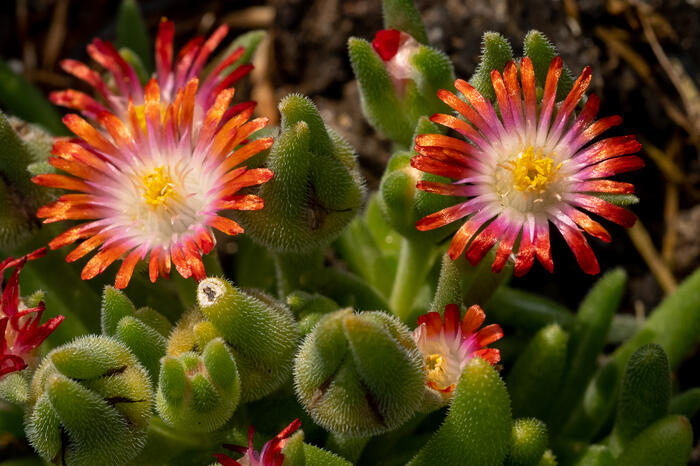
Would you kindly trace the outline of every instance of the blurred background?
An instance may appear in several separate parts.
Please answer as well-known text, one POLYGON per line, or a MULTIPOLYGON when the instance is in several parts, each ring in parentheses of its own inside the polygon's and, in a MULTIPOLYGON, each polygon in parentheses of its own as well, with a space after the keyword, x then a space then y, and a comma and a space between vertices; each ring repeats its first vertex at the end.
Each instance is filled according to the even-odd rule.
MULTIPOLYGON (((607 135, 635 133, 642 143, 646 169, 622 177, 636 184, 641 203, 632 207, 641 220, 629 231, 609 225, 614 239, 611 245, 590 239, 604 270, 620 265, 630 274, 629 290, 622 306, 625 313, 642 316, 700 264, 700 4, 698 0, 635 1, 617 0, 539 0, 523 1, 491 0, 417 0, 432 44, 446 52, 453 61, 457 77, 470 78, 478 62, 481 35, 490 29, 501 33, 512 42, 516 56, 520 55, 522 38, 530 28, 544 32, 558 48, 566 64, 577 75, 586 64, 594 68, 591 90, 602 98, 600 115, 622 114, 625 123, 607 135)), ((278 122, 277 101, 292 91, 309 95, 319 107, 326 122, 348 139, 358 152, 369 188, 375 190, 391 151, 390 143, 373 132, 361 114, 358 90, 348 61, 347 38, 356 36, 371 40, 382 24, 380 0, 284 0, 274 1, 144 0, 139 3, 153 41, 161 16, 176 21, 176 48, 196 34, 208 34, 222 22, 231 26, 230 39, 255 28, 269 31, 254 60, 255 71, 236 87, 238 99, 258 101, 258 113, 278 122)), ((66 57, 90 62, 84 48, 94 37, 115 40, 119 1, 93 0, 5 0, 0 21, 0 107, 12 113, 16 104, 7 85, 11 71, 21 74, 46 94, 52 90, 71 87, 86 90, 84 85, 61 71, 57 62, 66 57)), ((512 285, 544 293, 574 309, 595 279, 583 274, 560 236, 552 235, 556 274, 550 275, 537 265, 526 277, 514 280, 512 285)), ((696 380, 700 358, 697 354, 678 373, 679 380, 696 380)))

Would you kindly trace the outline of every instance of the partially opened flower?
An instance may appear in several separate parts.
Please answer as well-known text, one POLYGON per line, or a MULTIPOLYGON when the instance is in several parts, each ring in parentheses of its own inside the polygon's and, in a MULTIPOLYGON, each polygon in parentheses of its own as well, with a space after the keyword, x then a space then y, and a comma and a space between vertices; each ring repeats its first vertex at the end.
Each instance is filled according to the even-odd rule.
MULTIPOLYGON (((110 72, 111 82, 105 82, 100 74, 80 61, 69 59, 63 60, 60 64, 65 71, 84 81, 95 89, 102 102, 97 101, 85 93, 72 89, 53 92, 50 97, 55 104, 78 110, 86 117, 97 120, 101 112, 108 110, 124 120, 128 119, 129 98, 133 99, 137 115, 144 122, 144 90, 133 67, 124 59, 110 42, 97 38, 86 48, 90 57, 110 72)), ((161 104, 165 107, 176 99, 179 89, 183 88, 191 79, 200 75, 210 56, 228 33, 228 26, 222 25, 206 40, 200 36, 194 37, 182 48, 174 61, 173 41, 174 37, 174 22, 163 19, 160 23, 155 46, 156 77, 159 87, 161 104)), ((214 103, 219 92, 225 89, 250 72, 253 66, 249 64, 239 65, 234 70, 229 69, 244 55, 244 50, 241 46, 224 58, 208 75, 199 88, 195 101, 195 120, 199 121, 214 103)), ((225 116, 229 116, 246 107, 254 106, 254 102, 244 102, 230 109, 225 116)))
POLYGON ((397 91, 400 93, 404 93, 405 83, 412 78, 411 65, 411 58, 418 52, 420 45, 413 37, 406 33, 395 29, 381 30, 376 33, 372 43, 373 48, 377 53, 385 64, 388 73, 392 80, 397 91))
POLYGON ((222 454, 214 454, 220 464, 224 466, 281 466, 284 461, 284 456, 282 450, 287 442, 289 436, 301 427, 301 421, 297 418, 272 439, 265 444, 259 453, 253 449, 253 440, 254 429, 252 425, 249 429, 249 443, 247 448, 235 445, 224 444, 225 449, 226 448, 245 455, 237 460, 234 460, 226 455, 222 454))
POLYGON ((15 267, 3 289, 0 304, 0 379, 7 374, 21 370, 28 366, 36 356, 36 349, 56 328, 62 321, 65 316, 57 316, 40 325, 41 317, 45 308, 44 303, 40 301, 36 307, 27 308, 19 295, 19 273, 28 260, 39 258, 45 254, 46 249, 42 248, 18 259, 8 258, 0 263, 0 283, 2 283, 2 273, 6 270, 15 267))
POLYGON ((248 121, 253 111, 251 106, 233 115, 228 109, 234 89, 223 89, 198 124, 195 119, 199 80, 195 77, 179 90, 173 102, 162 102, 158 82, 153 78, 145 88, 143 121, 133 101, 129 102, 128 119, 124 120, 104 110, 98 116, 100 131, 76 114, 64 116, 64 122, 80 139, 76 141, 59 140, 54 144, 50 164, 70 174, 45 174, 34 177, 33 181, 40 185, 77 191, 39 209, 37 216, 47 223, 69 220, 88 220, 71 228, 48 243, 53 250, 81 239, 85 240, 66 257, 71 263, 97 248, 101 249, 83 268, 82 279, 90 279, 101 273, 115 260, 124 258, 116 279, 116 286, 123 289, 128 283, 136 264, 150 253, 149 274, 152 282, 160 275, 168 277, 172 262, 182 276, 203 279, 205 274, 201 256, 210 252, 214 245, 212 227, 232 236, 243 232, 243 227, 219 213, 226 210, 257 210, 263 208, 263 200, 258 196, 238 193, 239 189, 264 183, 274 175, 267 169, 247 169, 238 165, 272 145, 272 137, 248 141, 249 136, 266 125, 268 119, 260 118, 248 121))
POLYGON ((502 73, 492 70, 491 77, 496 94, 499 112, 470 85, 459 79, 454 85, 464 96, 465 101, 448 91, 441 90, 438 96, 464 118, 438 113, 430 119, 462 134, 468 141, 437 134, 424 134, 416 138, 417 156, 412 159, 412 165, 417 169, 456 180, 451 184, 423 181, 417 184, 418 189, 443 195, 462 196, 470 199, 425 217, 417 223, 418 230, 431 230, 468 217, 453 238, 448 253, 454 260, 466 250, 466 258, 474 265, 499 241, 493 271, 500 271, 518 243, 515 271, 516 277, 525 274, 537 258, 548 271, 554 270, 550 249, 549 221, 558 229, 573 252, 585 273, 594 274, 599 272, 598 262, 582 231, 607 242, 611 240, 609 233, 583 210, 588 211, 626 227, 632 227, 636 218, 631 212, 600 198, 596 194, 630 194, 635 191, 632 184, 605 179, 610 176, 640 168, 644 165, 640 157, 627 155, 637 152, 641 146, 633 135, 614 137, 591 143, 600 134, 621 122, 619 115, 595 120, 600 100, 592 94, 579 113, 573 113, 591 81, 591 69, 586 67, 561 105, 555 103, 557 84, 562 72, 562 60, 558 56, 552 60, 547 76, 541 105, 537 103, 533 66, 529 57, 524 57, 518 66, 511 60, 502 73))
POLYGON ((445 307, 444 321, 439 312, 430 312, 418 317, 418 326, 413 333, 414 339, 425 360, 427 375, 426 383, 429 388, 438 392, 444 397, 451 397, 464 368, 469 360, 478 356, 494 365, 500 361, 500 350, 486 347, 504 336, 502 330, 498 324, 491 324, 479 330, 485 319, 485 314, 478 305, 470 306, 460 323, 460 311, 458 305, 450 304, 445 307))

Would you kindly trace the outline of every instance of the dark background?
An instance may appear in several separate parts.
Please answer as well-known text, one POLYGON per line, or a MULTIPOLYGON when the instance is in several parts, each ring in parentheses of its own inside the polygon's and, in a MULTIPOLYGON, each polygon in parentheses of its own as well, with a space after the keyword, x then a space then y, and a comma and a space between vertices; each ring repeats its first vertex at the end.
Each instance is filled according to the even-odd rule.
MULTIPOLYGON (((641 140, 646 169, 621 177, 636 184, 641 203, 633 208, 642 221, 630 232, 607 223, 614 238, 610 245, 590 238, 603 271, 619 265, 629 273, 630 281, 622 312, 641 314, 650 311, 665 294, 700 264, 700 91, 700 0, 638 1, 612 0, 513 1, 499 0, 417 0, 431 43, 449 54, 458 77, 470 78, 478 62, 481 35, 490 29, 501 33, 512 42, 516 56, 520 55, 522 38, 530 28, 542 31, 556 44, 566 64, 577 75, 586 64, 593 67, 591 90, 602 98, 600 116, 621 114, 625 122, 608 135, 634 133, 641 140)), ((261 46, 255 62, 258 70, 239 87, 237 94, 258 100, 258 112, 277 121, 276 102, 290 92, 300 92, 311 97, 319 107, 327 123, 348 138, 358 152, 369 188, 376 188, 390 153, 390 143, 371 129, 361 115, 358 92, 348 60, 346 45, 350 35, 370 40, 382 25, 380 0, 189 1, 181 0, 156 0, 139 2, 153 39, 161 16, 175 20, 177 48, 195 34, 207 34, 223 21, 231 26, 230 38, 252 29, 268 29, 270 40, 261 46)), ((88 61, 84 48, 94 36, 114 41, 119 1, 90 0, 22 0, 4 3, 0 23, 0 56, 45 91, 82 85, 61 72, 56 62, 67 57, 88 61)), ((583 274, 561 238, 553 233, 554 276, 537 266, 526 277, 514 280, 512 285, 541 292, 574 309, 595 279, 583 274)), ((699 356, 692 357, 678 373, 681 385, 697 385, 699 356)))

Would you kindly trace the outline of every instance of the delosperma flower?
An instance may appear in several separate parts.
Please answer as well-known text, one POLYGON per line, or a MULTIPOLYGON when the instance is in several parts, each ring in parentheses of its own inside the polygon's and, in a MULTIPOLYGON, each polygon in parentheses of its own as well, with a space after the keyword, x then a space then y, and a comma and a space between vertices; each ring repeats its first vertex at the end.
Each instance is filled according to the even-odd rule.
POLYGON ((117 259, 124 258, 115 280, 118 288, 126 288, 136 264, 149 254, 149 277, 154 282, 160 274, 168 278, 172 262, 180 275, 201 280, 206 276, 201 256, 210 252, 214 246, 213 228, 232 236, 243 232, 243 227, 219 213, 226 210, 257 210, 263 208, 263 199, 251 194, 237 194, 240 189, 261 184, 274 176, 269 169, 247 169, 238 165, 272 145, 272 138, 263 138, 247 142, 250 135, 266 125, 268 119, 260 118, 249 121, 254 108, 248 107, 234 114, 230 113, 229 105, 234 93, 233 89, 222 90, 199 122, 195 121, 199 81, 195 76, 177 93, 173 102, 162 102, 159 84, 154 78, 144 88, 144 115, 142 119, 133 100, 129 100, 127 121, 104 110, 97 116, 101 131, 74 113, 64 117, 64 123, 81 139, 75 140, 58 140, 53 147, 50 164, 70 174, 43 174, 33 178, 35 184, 74 191, 39 209, 36 215, 47 223, 69 220, 88 220, 69 229, 48 244, 53 250, 82 239, 82 243, 66 257, 71 263, 99 247, 99 252, 88 261, 81 273, 82 279, 90 279, 103 272, 117 259))
POLYGON ((253 439, 254 429, 252 425, 249 429, 249 443, 247 447, 228 444, 224 444, 225 448, 235 451, 244 455, 236 461, 226 455, 222 454, 214 454, 220 464, 224 466, 281 466, 284 461, 284 456, 282 450, 287 442, 289 436, 301 427, 301 421, 297 418, 272 439, 265 444, 260 452, 255 451, 253 447, 253 439))
MULTIPOLYGON (((109 71, 114 86, 110 87, 103 79, 99 73, 80 61, 68 59, 62 61, 61 66, 65 71, 84 81, 93 87, 103 102, 101 103, 84 93, 73 89, 52 92, 50 98, 55 104, 78 110, 85 116, 97 121, 101 113, 108 110, 124 120, 128 119, 129 98, 133 99, 137 115, 142 122, 144 118, 144 90, 133 67, 124 59, 110 42, 97 38, 86 48, 90 57, 109 71)), ((179 90, 185 86, 192 78, 199 76, 212 53, 228 33, 228 26, 222 25, 206 40, 200 36, 195 37, 186 43, 173 63, 173 55, 174 23, 164 19, 160 22, 155 47, 156 77, 160 92, 160 99, 163 105, 168 105, 176 99, 179 90)), ((213 103, 219 93, 250 72, 253 66, 249 64, 240 65, 230 72, 228 71, 245 52, 241 46, 224 58, 208 75, 200 86, 195 101, 197 110, 193 116, 198 122, 213 103)), ((247 107, 254 106, 254 102, 245 102, 231 108, 225 116, 230 116, 247 107)))
POLYGON ((460 323, 460 311, 458 305, 450 304, 444 308, 444 321, 439 312, 432 312, 422 315, 418 318, 418 327, 414 330, 413 335, 419 349, 424 357, 427 374, 426 383, 428 387, 440 393, 445 397, 451 397, 466 364, 471 359, 478 356, 495 366, 500 360, 500 350, 486 347, 504 336, 502 330, 498 324, 491 324, 479 330, 485 319, 485 314, 478 305, 470 306, 460 323))
POLYGON ((0 263, 0 283, 2 283, 2 273, 6 270, 14 267, 12 274, 2 290, 2 295, 0 303, 0 379, 12 372, 23 370, 35 356, 35 350, 56 328, 63 320, 64 316, 57 316, 40 325, 41 317, 45 309, 44 302, 39 302, 37 306, 32 308, 27 308, 20 298, 19 291, 19 274, 26 262, 44 256, 46 248, 42 248, 18 259, 8 258, 0 263))
POLYGON ((630 194, 634 192, 633 184, 605 179, 613 175, 641 168, 644 164, 640 157, 627 155, 637 152, 641 146, 633 135, 614 137, 591 143, 600 134, 621 122, 619 115, 595 120, 600 100, 591 94, 579 113, 573 115, 591 80, 591 69, 586 67, 561 105, 555 103, 557 84, 562 72, 562 59, 556 56, 549 66, 541 105, 537 103, 533 65, 529 57, 524 57, 518 66, 511 60, 502 73, 492 70, 491 77, 496 94, 499 112, 470 85, 458 79, 454 86, 464 95, 463 99, 446 90, 439 91, 440 99, 459 113, 464 119, 437 113, 431 120, 454 130, 464 136, 467 141, 439 134, 424 134, 416 137, 416 149, 419 154, 412 159, 412 165, 419 170, 453 179, 453 184, 424 181, 417 183, 418 189, 443 195, 466 197, 465 201, 424 217, 417 224, 418 230, 431 230, 468 217, 451 241, 448 254, 454 260, 466 250, 466 257, 473 264, 479 262, 495 243, 499 242, 492 270, 501 271, 512 252, 517 252, 514 275, 521 276, 531 268, 536 257, 547 270, 553 271, 548 222, 554 224, 572 250, 583 271, 592 275, 599 272, 598 262, 582 231, 606 242, 612 240, 605 228, 586 214, 583 209, 626 227, 632 227, 636 218, 631 212, 600 198, 596 194, 630 194))

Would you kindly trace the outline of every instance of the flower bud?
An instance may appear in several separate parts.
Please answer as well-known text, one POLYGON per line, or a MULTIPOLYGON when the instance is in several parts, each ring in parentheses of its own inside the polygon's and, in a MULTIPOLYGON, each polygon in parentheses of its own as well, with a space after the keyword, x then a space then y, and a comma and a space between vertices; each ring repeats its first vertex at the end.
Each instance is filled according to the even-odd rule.
MULTIPOLYGON (((420 231, 416 229, 416 222, 428 214, 445 208, 458 202, 458 198, 451 196, 437 196, 416 187, 419 182, 450 182, 449 179, 420 171, 411 166, 411 158, 417 153, 405 151, 398 151, 392 156, 382 177, 377 199, 379 207, 386 221, 398 232, 407 239, 439 242, 455 231, 456 225, 449 225, 430 231, 420 231)), ((422 117, 417 121, 416 134, 431 133, 439 132, 439 128, 426 117, 422 117)))
POLYGON ((265 199, 265 208, 255 212, 237 211, 235 216, 254 240, 275 251, 300 253, 312 251, 326 245, 337 237, 354 216, 362 203, 364 187, 354 150, 343 138, 325 125, 317 109, 309 99, 299 95, 289 95, 281 101, 279 108, 282 115, 281 134, 275 141, 265 165, 274 172, 274 178, 258 188, 257 194, 265 199))
POLYGON ((156 407, 161 418, 168 424, 177 429, 206 432, 213 431, 228 421, 237 407, 240 396, 240 380, 235 360, 222 339, 216 338, 207 343, 201 355, 191 351, 186 352, 176 357, 167 355, 162 361, 156 400, 156 407))
POLYGON ((311 294, 301 291, 295 291, 287 296, 287 302, 293 314, 297 316, 302 337, 307 335, 320 320, 325 315, 338 309, 338 304, 328 297, 316 293, 311 294))
POLYGON ((425 378, 422 358, 407 328, 397 319, 382 312, 353 313, 352 309, 343 309, 324 316, 305 340, 296 356, 294 376, 297 396, 316 423, 331 431, 350 437, 358 437, 374 435, 397 428, 412 416, 421 403, 425 378))
POLYGON ((104 466, 128 464, 145 445, 147 431, 152 412, 152 396, 151 385, 146 371, 125 346, 113 338, 92 335, 78 338, 50 352, 35 373, 31 383, 26 422, 26 433, 29 441, 43 459, 69 465, 99 464, 104 466))
POLYGON ((51 146, 51 137, 36 126, 25 123, 15 118, 9 118, 0 112, 0 177, 0 243, 7 247, 11 247, 26 239, 36 228, 37 224, 34 213, 42 204, 50 200, 52 194, 31 183, 31 176, 28 167, 46 160, 50 154, 51 146))
POLYGON ((275 390, 290 378, 293 358, 299 333, 299 329, 290 311, 266 295, 253 296, 234 287, 228 281, 218 278, 208 278, 199 283, 197 294, 198 303, 204 318, 212 327, 200 323, 196 328, 200 338, 217 332, 227 344, 235 359, 241 379, 241 399, 246 402, 261 398, 275 390))

